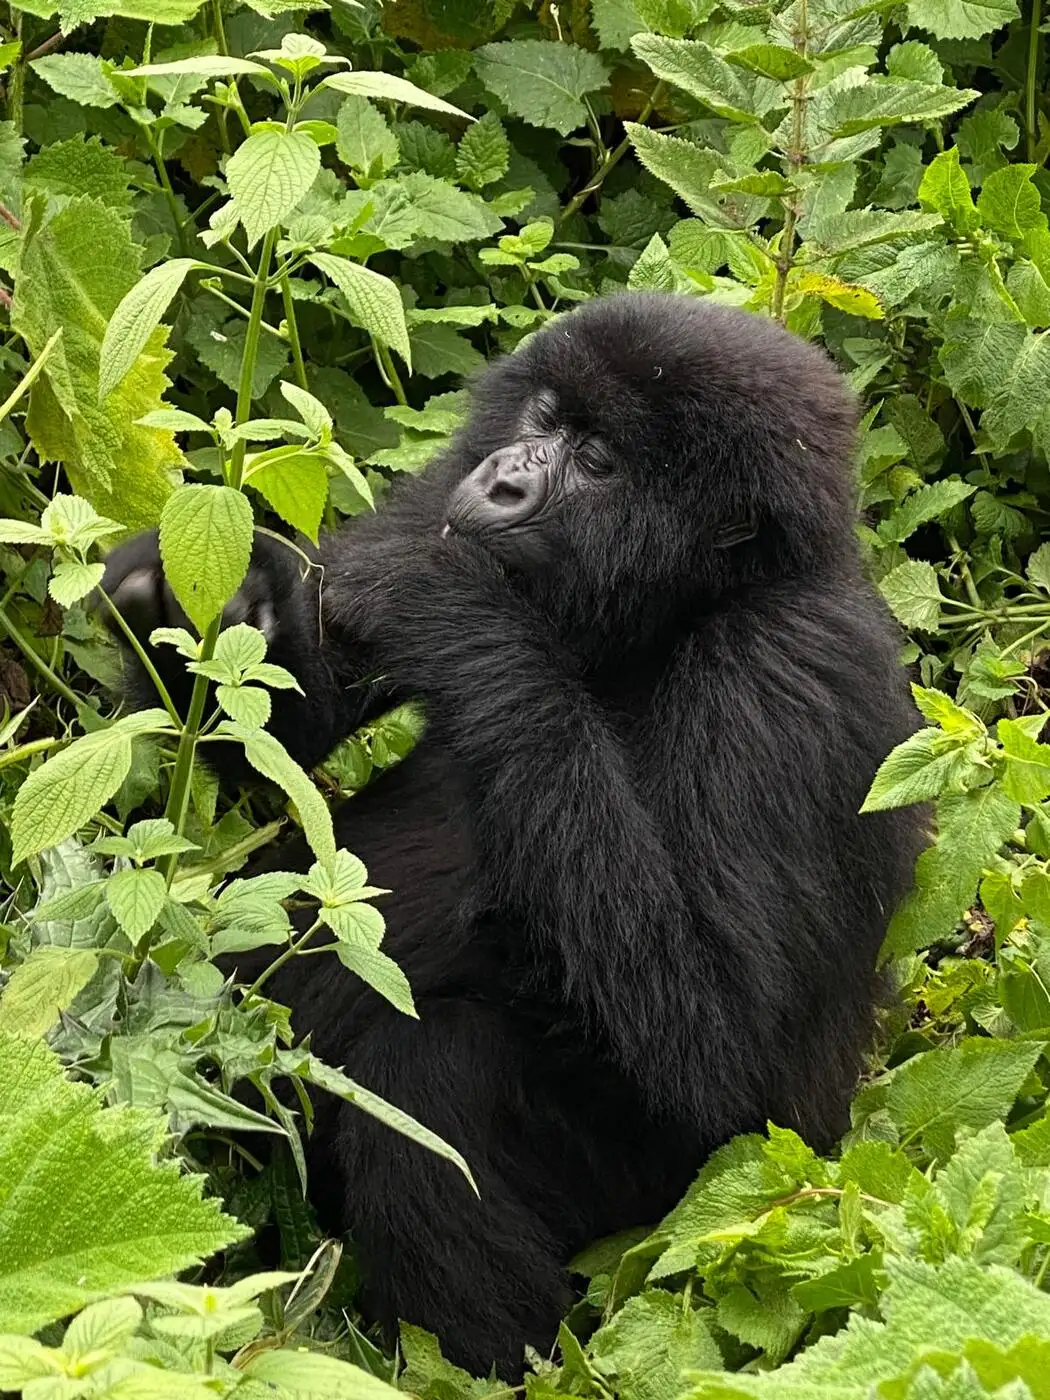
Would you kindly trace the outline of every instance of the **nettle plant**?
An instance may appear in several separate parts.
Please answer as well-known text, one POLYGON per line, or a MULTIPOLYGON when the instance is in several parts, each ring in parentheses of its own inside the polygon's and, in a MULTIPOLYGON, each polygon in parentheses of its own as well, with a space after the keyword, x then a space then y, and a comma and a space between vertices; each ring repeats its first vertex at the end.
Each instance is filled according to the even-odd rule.
MULTIPOLYGON (((12 1034, 43 1035, 68 1010, 58 1039, 65 1054, 107 1080, 113 1101, 164 1103, 184 1125, 274 1132, 286 1138, 305 1189, 305 1165, 296 1118, 273 1090, 278 1077, 292 1081, 309 1124, 308 1083, 329 1090, 453 1161, 471 1179, 463 1158, 429 1131, 293 1042, 287 1013, 262 993, 272 972, 293 956, 328 952, 408 1016, 416 1014, 405 975, 380 947, 385 925, 362 862, 336 845, 330 811, 317 787, 266 728, 272 688, 299 688, 290 672, 267 661, 264 633, 243 622, 224 626, 224 609, 247 575, 256 525, 248 487, 280 518, 316 541, 334 472, 366 507, 373 503, 368 480, 334 438, 330 412, 309 390, 295 326, 295 277, 308 265, 336 286, 350 317, 367 331, 391 384, 398 381, 391 354, 411 361, 404 307, 395 283, 362 265, 370 246, 352 222, 337 231, 307 218, 288 224, 320 170, 320 148, 336 134, 328 123, 299 120, 311 75, 346 63, 311 38, 292 34, 280 48, 242 59, 204 55, 111 73, 126 104, 134 98, 145 113, 153 90, 172 103, 176 86, 247 76, 274 95, 285 119, 250 123, 231 83, 215 98, 244 123, 245 138, 226 164, 229 199, 213 212, 203 243, 227 255, 222 263, 180 257, 159 263, 132 286, 112 311, 98 349, 96 405, 102 413, 160 358, 165 332, 160 320, 179 288, 191 275, 222 298, 249 297, 235 411, 219 409, 209 423, 184 410, 157 408, 135 421, 143 433, 195 432, 211 444, 207 462, 220 481, 171 485, 146 473, 142 489, 164 483, 158 536, 166 577, 195 630, 158 628, 150 640, 181 655, 194 682, 185 714, 180 713, 150 659, 105 591, 94 548, 134 522, 105 518, 81 495, 57 494, 35 524, 0 520, 0 542, 52 551, 48 595, 66 608, 98 595, 154 682, 159 704, 106 722, 59 681, 88 732, 49 756, 18 788, 11 813, 12 867, 50 853, 39 874, 44 897, 30 914, 37 927, 91 928, 94 937, 37 942, 11 974, 0 1007, 0 1028, 12 1034), (317 860, 306 875, 272 872, 219 885, 243 853, 225 851, 215 867, 186 832, 196 784, 197 831, 208 831, 216 796, 198 761, 206 745, 238 743, 251 767, 285 792, 317 860), (293 417, 251 416, 266 297, 281 294, 296 378, 279 386, 293 417), (130 778, 143 740, 174 753, 163 816, 120 829, 103 811, 130 778), (275 958, 251 985, 235 991, 209 959, 271 945, 275 958), (122 1036, 156 995, 155 969, 174 979, 169 1015, 122 1036), (248 1080, 263 1098, 265 1115, 230 1094, 238 1080, 248 1080), (295 933, 286 907, 292 900, 313 910, 312 923, 295 933), (69 840, 93 822, 102 832, 84 849, 69 840), (122 1013, 107 1001, 118 986, 122 1013)), ((337 91, 387 96, 455 113, 456 109, 388 73, 338 73, 319 80, 337 91)), ((72 434, 95 428, 60 399, 55 360, 64 356, 72 378, 84 350, 74 334, 50 346, 48 407, 72 434)), ((394 762, 419 725, 403 711, 361 738, 371 763, 394 762)), ((120 495, 118 483, 100 481, 105 464, 85 451, 79 465, 89 494, 120 495)), ((27 213, 26 245, 64 236, 32 206, 27 213)), ((20 282, 16 318, 25 327, 35 311, 20 282)), ((249 839, 246 850, 272 836, 273 825, 249 839)))

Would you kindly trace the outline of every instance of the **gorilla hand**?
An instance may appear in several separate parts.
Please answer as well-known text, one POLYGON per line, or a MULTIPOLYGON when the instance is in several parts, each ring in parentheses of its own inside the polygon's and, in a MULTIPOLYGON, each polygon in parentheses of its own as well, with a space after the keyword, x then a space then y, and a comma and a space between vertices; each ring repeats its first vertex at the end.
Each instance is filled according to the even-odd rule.
MULTIPOLYGON (((273 711, 267 726, 300 762, 311 765, 319 761, 350 728, 339 678, 331 671, 329 649, 322 645, 318 615, 319 572, 311 569, 304 580, 301 559, 291 547, 257 533, 246 579, 223 611, 224 626, 245 623, 261 630, 267 642, 267 659, 290 670, 306 693, 271 691, 273 711)), ((193 628, 163 574, 156 531, 130 541, 110 554, 101 586, 148 654, 181 714, 186 715, 195 677, 187 671, 185 660, 171 645, 151 646, 149 637, 159 627, 193 628)), ((124 651, 123 693, 137 707, 156 703, 152 682, 111 615, 106 619, 124 651)), ((243 767, 236 761, 232 745, 210 746, 209 755, 229 777, 243 777, 243 767)))

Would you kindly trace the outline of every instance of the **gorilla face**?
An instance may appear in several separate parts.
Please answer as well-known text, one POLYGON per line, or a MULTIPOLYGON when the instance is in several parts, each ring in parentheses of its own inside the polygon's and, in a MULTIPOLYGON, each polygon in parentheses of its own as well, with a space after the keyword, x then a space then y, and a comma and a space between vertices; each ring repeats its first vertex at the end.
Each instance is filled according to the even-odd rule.
POLYGON ((621 622, 627 594, 650 613, 654 607, 710 595, 760 577, 775 578, 840 551, 855 508, 848 461, 856 417, 853 401, 826 356, 765 319, 690 298, 630 294, 583 306, 547 325, 514 354, 494 363, 475 387, 471 422, 452 451, 443 533, 473 541, 496 557, 532 594, 564 608, 574 595, 590 618, 614 608, 621 622))
POLYGON ((557 395, 551 389, 542 389, 526 402, 513 442, 490 453, 452 490, 443 533, 472 537, 492 551, 506 566, 528 570, 553 565, 567 541, 566 523, 579 511, 579 498, 608 488, 615 468, 608 447, 598 433, 567 421, 560 415, 557 395))

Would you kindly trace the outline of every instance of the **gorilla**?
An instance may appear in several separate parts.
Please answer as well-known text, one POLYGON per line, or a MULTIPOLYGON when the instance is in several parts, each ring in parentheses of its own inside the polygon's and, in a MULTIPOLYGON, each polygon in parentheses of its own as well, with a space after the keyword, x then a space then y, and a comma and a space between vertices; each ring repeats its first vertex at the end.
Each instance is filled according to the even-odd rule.
MULTIPOLYGON (((771 1119, 826 1147, 842 1132, 878 996, 875 958, 890 911, 909 885, 921 834, 914 812, 857 815, 879 762, 916 727, 890 618, 862 573, 854 532, 854 399, 825 355, 766 320, 688 297, 625 293, 561 315, 481 375, 467 426, 422 477, 400 481, 377 513, 322 541, 320 569, 303 578, 294 552, 261 534, 236 608, 268 633, 270 658, 294 671, 305 693, 275 692, 271 729, 303 765, 315 765, 360 724, 408 696, 423 700, 429 725, 417 750, 337 811, 337 835, 390 894, 385 947, 409 976, 421 1019, 408 1019, 326 958, 293 959, 269 986, 324 1055, 461 1150, 478 1180, 479 1200, 451 1165, 342 1103, 323 1104, 309 1148, 312 1198, 327 1229, 350 1232, 363 1258, 365 1315, 392 1329, 399 1317, 438 1333, 450 1358, 478 1373, 520 1376, 524 1344, 548 1348, 573 1297, 566 1262, 593 1238, 657 1220, 676 1202, 712 1148, 771 1119)), ((111 555, 105 583, 139 631, 184 621, 162 577, 154 538, 141 537, 111 555)), ((280 866, 310 858, 282 849, 280 866)))

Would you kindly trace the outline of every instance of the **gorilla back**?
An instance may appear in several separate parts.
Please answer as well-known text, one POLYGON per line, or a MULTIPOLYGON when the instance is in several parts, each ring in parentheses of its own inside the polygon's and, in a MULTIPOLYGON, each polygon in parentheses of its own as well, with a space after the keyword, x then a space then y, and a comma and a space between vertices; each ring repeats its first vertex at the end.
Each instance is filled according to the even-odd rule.
MULTIPOLYGON (((440 1133, 465 1154, 480 1184, 479 1202, 450 1166, 341 1104, 324 1109, 311 1143, 311 1189, 328 1227, 351 1230, 366 1263, 365 1311, 389 1326, 399 1317, 437 1331, 456 1362, 514 1377, 526 1342, 547 1348, 571 1296, 565 1261, 594 1236, 656 1219, 672 1205, 712 1147, 771 1119, 825 1145, 839 1134, 872 1019, 875 957, 891 907, 908 886, 920 833, 914 813, 857 814, 879 761, 915 727, 890 622, 858 566, 850 462, 856 407, 826 356, 766 321, 685 297, 633 295, 592 303, 554 321, 480 379, 469 424, 423 478, 397 483, 380 512, 323 542, 323 587, 300 578, 293 554, 261 536, 237 609, 269 633, 271 658, 295 671, 306 694, 276 693, 272 728, 301 762, 313 764, 354 727, 400 697, 422 697, 430 722, 418 751, 337 813, 338 835, 386 888, 387 947, 411 980, 421 1020, 409 1021, 324 959, 292 960, 274 988, 324 1055, 440 1133)), ((115 553, 106 580, 142 630, 179 619, 150 538, 115 553)))

